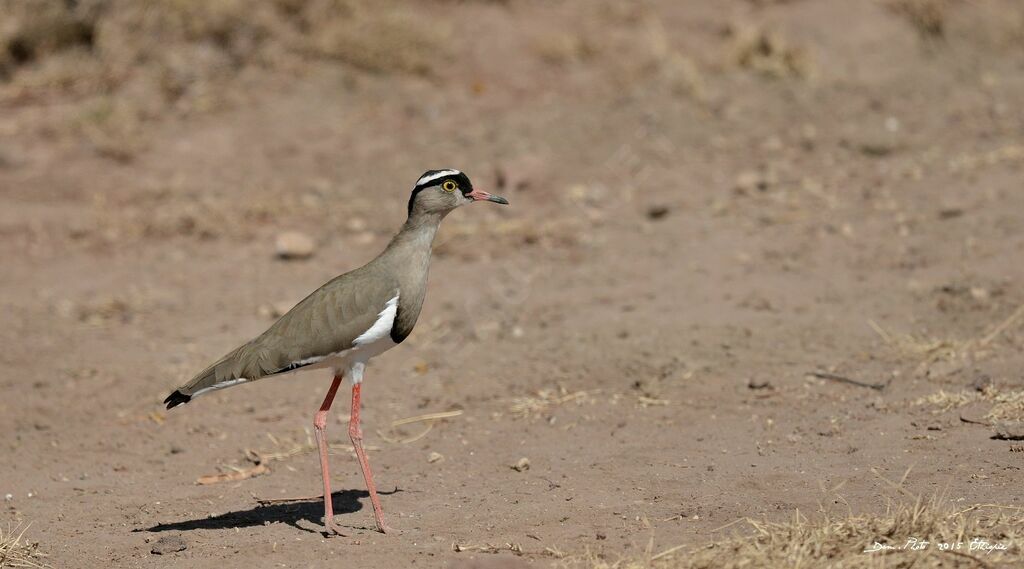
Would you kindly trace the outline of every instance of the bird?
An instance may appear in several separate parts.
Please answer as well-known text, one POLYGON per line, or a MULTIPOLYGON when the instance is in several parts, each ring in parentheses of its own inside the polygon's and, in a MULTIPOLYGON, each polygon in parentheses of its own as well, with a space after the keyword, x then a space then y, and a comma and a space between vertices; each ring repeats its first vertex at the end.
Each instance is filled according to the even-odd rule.
POLYGON ((260 335, 231 351, 178 388, 163 401, 168 410, 214 391, 300 370, 329 368, 333 373, 333 379, 313 422, 322 475, 325 534, 345 535, 333 517, 326 433, 327 415, 344 377, 351 383, 351 410, 348 431, 370 497, 377 531, 388 533, 370 467, 362 443, 363 435, 360 423, 361 391, 365 368, 370 359, 402 343, 412 332, 424 303, 433 242, 441 222, 452 211, 467 204, 482 201, 508 205, 507 199, 475 188, 465 173, 451 168, 426 171, 415 183, 408 201, 406 221, 381 253, 367 264, 334 278, 307 296, 260 335))

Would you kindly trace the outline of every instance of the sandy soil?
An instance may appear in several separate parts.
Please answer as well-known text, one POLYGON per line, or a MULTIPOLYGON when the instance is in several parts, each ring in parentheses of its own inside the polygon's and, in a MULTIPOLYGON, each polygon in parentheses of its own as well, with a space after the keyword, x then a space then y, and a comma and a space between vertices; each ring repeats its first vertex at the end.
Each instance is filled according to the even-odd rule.
POLYGON ((446 54, 429 74, 376 72, 324 60, 293 69, 248 69, 223 88, 230 96, 210 111, 164 113, 136 125, 115 151, 68 125, 81 110, 70 95, 8 99, 0 116, 0 314, 0 403, 2 523, 23 524, 54 567, 540 567, 586 551, 627 556, 646 547, 705 546, 738 517, 779 518, 830 506, 880 512, 894 493, 944 494, 955 503, 1021 504, 1021 447, 983 424, 991 402, 948 409, 915 401, 937 393, 1018 393, 1024 386, 1021 320, 1011 318, 1024 302, 1024 25, 1013 1, 950 5, 938 32, 882 2, 805 1, 780 2, 648 2, 628 10, 611 3, 436 3, 423 17, 448 26, 446 54), (513 202, 510 208, 475 206, 452 214, 439 237, 426 307, 413 336, 367 369, 363 418, 386 513, 398 534, 376 534, 357 464, 345 449, 346 398, 333 411, 335 505, 352 538, 324 539, 318 499, 263 505, 260 500, 316 495, 320 483, 316 455, 270 456, 301 447, 330 379, 316 371, 227 390, 166 413, 160 399, 206 363, 270 325, 275 310, 375 255, 401 222, 409 187, 423 169, 454 166, 513 202), (311 260, 275 259, 274 236, 285 230, 303 230, 319 243, 311 260), (253 469, 258 455, 269 472, 244 480, 197 486, 199 476, 253 469), (462 411, 447 419, 391 426, 395 420, 443 411, 462 411), (886 387, 875 389, 807 375, 815 370, 886 387), (158 539, 183 539, 184 551, 154 555, 158 539))

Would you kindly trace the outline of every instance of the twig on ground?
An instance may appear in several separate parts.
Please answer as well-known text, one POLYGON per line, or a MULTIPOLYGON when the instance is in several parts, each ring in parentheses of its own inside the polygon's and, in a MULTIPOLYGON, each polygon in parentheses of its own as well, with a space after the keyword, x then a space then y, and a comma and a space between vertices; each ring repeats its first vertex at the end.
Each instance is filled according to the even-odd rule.
POLYGON ((263 462, 253 467, 244 469, 235 468, 232 472, 200 476, 195 483, 201 485, 206 485, 230 481, 240 481, 267 473, 270 469, 263 462))
POLYGON ((728 523, 711 530, 711 533, 715 533, 724 529, 732 526, 738 523, 750 520, 746 517, 742 517, 744 518, 739 518, 728 523))
POLYGON ((670 548, 663 551, 651 557, 650 560, 654 561, 667 556, 685 547, 686 547, 685 543, 670 548))
POLYGON ((417 422, 428 421, 433 421, 441 419, 456 417, 461 415, 465 412, 462 410, 451 410, 451 411, 431 413, 407 418, 398 420, 392 422, 391 426, 396 427, 417 422))
POLYGON ((949 519, 966 513, 984 508, 988 508, 1012 510, 1016 512, 1021 512, 1024 508, 1021 506, 1014 506, 998 504, 976 504, 962 510, 957 511, 949 515, 949 519))
POLYGON ((920 497, 913 494, 901 486, 903 486, 910 469, 905 472, 904 476, 899 483, 890 480, 880 473, 876 467, 870 467, 869 472, 898 492, 912 498, 919 499, 920 497))
POLYGON ((473 551, 494 554, 503 551, 510 551, 517 555, 524 555, 525 553, 519 544, 511 543, 506 543, 502 546, 497 546, 489 544, 485 544, 477 545, 452 543, 452 551, 456 552, 473 551))
POLYGON ((1022 304, 1006 319, 1001 323, 991 332, 979 341, 979 346, 985 347, 997 338, 1001 334, 1008 329, 1018 320, 1022 317, 1024 317, 1024 304, 1022 304))
POLYGON ((834 381, 881 391, 885 389, 889 384, 889 382, 881 383, 869 383, 856 380, 835 374, 824 372, 816 372, 808 372, 807 375, 821 379, 834 381))
POLYGON ((993 426, 989 422, 973 419, 966 417, 962 414, 959 417, 960 421, 965 423, 974 424, 985 426, 993 426))
POLYGON ((637 398, 637 402, 641 407, 658 406, 666 406, 671 404, 670 400, 651 397, 640 395, 637 398))
POLYGON ((433 421, 429 422, 424 430, 418 434, 406 439, 399 439, 388 437, 383 431, 379 430, 376 431, 379 436, 388 443, 395 444, 408 444, 421 439, 431 431, 434 425, 433 421))
POLYGON ((403 439, 390 437, 381 430, 376 431, 379 436, 388 443, 395 444, 408 444, 419 440, 426 436, 433 428, 436 421, 459 416, 463 414, 464 410, 452 410, 450 411, 430 413, 396 420, 391 423, 392 428, 420 422, 427 422, 425 429, 418 434, 408 438, 403 439))
POLYGON ((894 344, 894 340, 890 334, 876 322, 872 319, 868 319, 868 323, 871 328, 879 335, 886 344, 892 345, 894 344))

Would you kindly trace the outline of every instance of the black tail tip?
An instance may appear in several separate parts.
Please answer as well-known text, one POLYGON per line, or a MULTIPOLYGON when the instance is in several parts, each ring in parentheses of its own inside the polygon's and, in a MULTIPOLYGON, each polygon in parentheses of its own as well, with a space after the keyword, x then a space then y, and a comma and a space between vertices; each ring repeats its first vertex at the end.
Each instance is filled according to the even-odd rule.
POLYGON ((191 400, 191 396, 183 393, 179 390, 177 390, 169 395, 164 401, 168 410, 182 404, 187 403, 191 400))

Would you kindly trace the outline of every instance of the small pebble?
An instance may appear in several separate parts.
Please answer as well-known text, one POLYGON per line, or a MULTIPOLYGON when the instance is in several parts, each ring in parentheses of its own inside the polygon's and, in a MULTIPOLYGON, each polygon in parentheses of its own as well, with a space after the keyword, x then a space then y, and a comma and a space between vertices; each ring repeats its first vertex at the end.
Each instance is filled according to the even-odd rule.
POLYGON ((1010 440, 1017 441, 1024 440, 1024 422, 1018 422, 1001 422, 994 425, 995 430, 992 438, 1000 440, 1010 440))
POLYGON ((151 551, 152 554, 160 555, 182 551, 188 548, 184 539, 179 536, 164 536, 157 540, 151 551))
POLYGON ((437 452, 432 452, 428 455, 427 462, 430 463, 434 463, 439 462, 444 460, 444 456, 437 452))
POLYGON ((651 220, 659 220, 665 218, 671 211, 669 207, 665 205, 653 205, 648 208, 646 214, 647 218, 651 220))
POLYGON ((766 191, 773 181, 772 176, 766 175, 756 171, 744 171, 737 175, 735 183, 735 189, 741 192, 748 193, 755 191, 766 191))
POLYGON ((262 317, 270 319, 275 319, 279 318, 289 311, 294 305, 293 303, 285 301, 281 301, 270 304, 264 304, 259 306, 257 310, 257 314, 262 317))
POLYGON ((882 140, 867 140, 862 142, 858 145, 858 149, 863 155, 871 157, 885 157, 891 155, 896 151, 896 147, 888 141, 882 140))
POLYGON ((973 299, 979 301, 988 301, 991 297, 991 293, 987 289, 980 287, 970 287, 970 294, 973 299))
POLYGON ((747 387, 752 390, 769 389, 773 387, 769 380, 765 380, 750 378, 747 383, 747 387))
POLYGON ((523 472, 530 469, 530 460, 525 457, 519 459, 516 463, 509 467, 518 472, 523 472))
POLYGON ((315 251, 316 246, 312 238, 304 233, 296 231, 290 231, 281 233, 277 236, 275 248, 277 257, 286 260, 305 259, 311 257, 315 251))
POLYGON ((988 374, 981 374, 972 381, 968 386, 970 388, 978 392, 983 392, 992 386, 993 382, 991 378, 988 374))

